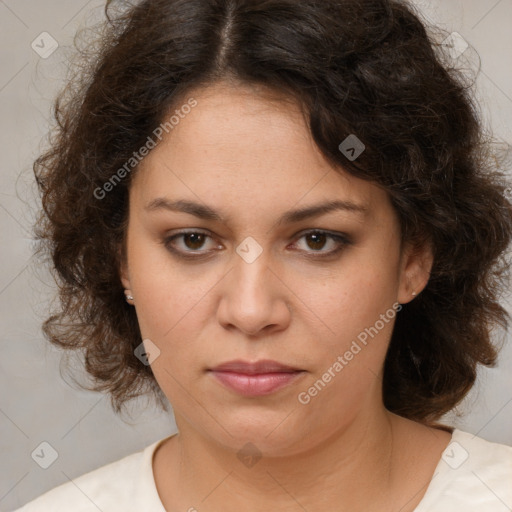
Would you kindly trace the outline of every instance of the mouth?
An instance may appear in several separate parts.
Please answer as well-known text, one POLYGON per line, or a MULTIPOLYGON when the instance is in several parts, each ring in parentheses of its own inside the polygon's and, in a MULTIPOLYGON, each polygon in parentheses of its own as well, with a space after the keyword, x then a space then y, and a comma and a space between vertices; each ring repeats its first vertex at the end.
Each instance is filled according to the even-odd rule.
POLYGON ((306 372, 303 370, 269 360, 263 360, 252 363, 238 360, 224 363, 208 370, 222 385, 235 392, 244 396, 264 396, 276 392, 290 384, 306 372))

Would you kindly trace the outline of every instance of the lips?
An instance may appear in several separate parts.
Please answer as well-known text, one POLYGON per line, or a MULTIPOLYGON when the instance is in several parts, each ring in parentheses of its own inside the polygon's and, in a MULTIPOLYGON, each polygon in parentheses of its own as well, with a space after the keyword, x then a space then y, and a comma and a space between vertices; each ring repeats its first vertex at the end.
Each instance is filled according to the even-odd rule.
POLYGON ((301 371, 300 369, 295 368, 270 360, 263 360, 252 363, 236 360, 237 361, 232 361, 221 364, 213 368, 212 371, 218 371, 231 372, 249 375, 276 373, 291 373, 301 371))
POLYGON ((224 363, 217 366, 209 370, 214 377, 224 386, 239 394, 246 396, 264 396, 275 392, 289 384, 305 373, 303 370, 269 360, 263 360, 252 363, 238 360, 224 363))

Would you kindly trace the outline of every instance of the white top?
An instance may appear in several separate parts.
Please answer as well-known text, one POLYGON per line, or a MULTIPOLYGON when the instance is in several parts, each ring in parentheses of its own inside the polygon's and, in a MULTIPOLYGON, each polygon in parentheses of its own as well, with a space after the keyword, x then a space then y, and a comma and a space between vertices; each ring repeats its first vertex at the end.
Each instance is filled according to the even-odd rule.
MULTIPOLYGON (((425 494, 414 512, 506 512, 512 510, 512 447, 490 442, 466 432, 455 429, 450 443, 444 451, 425 494)), ((159 444, 169 438, 164 438, 135 453, 92 471, 52 489, 16 511, 21 512, 97 512, 166 512, 158 494, 153 475, 152 456, 159 444)))

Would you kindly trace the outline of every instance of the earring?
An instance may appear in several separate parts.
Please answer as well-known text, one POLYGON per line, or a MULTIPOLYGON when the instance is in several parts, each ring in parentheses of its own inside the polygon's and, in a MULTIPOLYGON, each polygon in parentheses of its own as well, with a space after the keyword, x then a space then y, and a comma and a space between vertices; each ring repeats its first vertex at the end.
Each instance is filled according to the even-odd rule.
POLYGON ((127 293, 126 292, 125 299, 126 297, 126 301, 134 300, 133 296, 131 294, 127 293))
POLYGON ((416 292, 412 292, 412 296, 416 296, 417 295, 416 292))

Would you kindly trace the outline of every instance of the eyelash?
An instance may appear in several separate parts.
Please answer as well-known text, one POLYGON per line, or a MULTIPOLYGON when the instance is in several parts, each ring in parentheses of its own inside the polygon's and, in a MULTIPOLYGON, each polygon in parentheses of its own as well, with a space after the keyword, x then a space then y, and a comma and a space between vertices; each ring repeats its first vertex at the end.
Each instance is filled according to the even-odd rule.
MULTIPOLYGON (((332 257, 336 255, 346 247, 352 244, 351 240, 347 235, 339 233, 334 233, 327 231, 318 229, 314 229, 303 233, 296 239, 297 241, 312 234, 326 235, 327 239, 331 239, 338 244, 336 248, 330 251, 314 251, 306 252, 305 257, 309 258, 318 259, 332 257)), ((212 238, 208 232, 195 230, 189 231, 181 231, 163 239, 161 243, 172 253, 182 259, 197 260, 209 257, 212 251, 200 253, 199 250, 195 251, 191 250, 187 251, 182 251, 171 246, 172 242, 176 239, 186 235, 197 234, 206 236, 212 238)))

